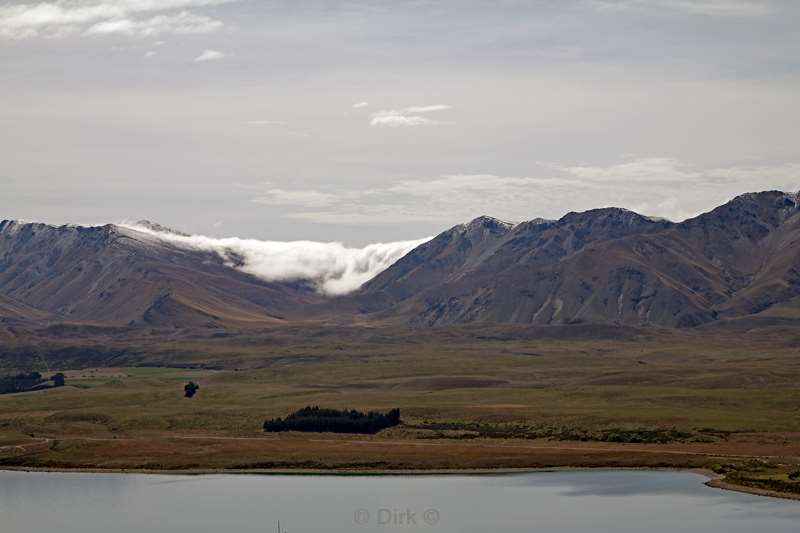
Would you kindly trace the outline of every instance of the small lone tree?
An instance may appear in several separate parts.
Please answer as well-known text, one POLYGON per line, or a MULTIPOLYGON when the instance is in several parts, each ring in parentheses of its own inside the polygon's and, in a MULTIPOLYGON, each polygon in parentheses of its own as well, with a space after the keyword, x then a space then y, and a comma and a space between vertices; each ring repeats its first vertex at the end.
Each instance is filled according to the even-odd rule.
POLYGON ((53 375, 51 379, 54 383, 54 387, 61 387, 65 386, 65 382, 66 376, 62 373, 58 373, 54 375, 53 375))
POLYGON ((189 383, 185 385, 184 390, 186 399, 187 398, 192 398, 196 393, 200 386, 191 381, 189 383))

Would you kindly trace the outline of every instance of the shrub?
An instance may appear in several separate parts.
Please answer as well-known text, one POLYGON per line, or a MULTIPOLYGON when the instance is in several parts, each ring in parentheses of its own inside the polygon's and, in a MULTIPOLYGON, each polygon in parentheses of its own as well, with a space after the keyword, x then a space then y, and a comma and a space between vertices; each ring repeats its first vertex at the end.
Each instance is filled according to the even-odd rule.
POLYGON ((196 393, 200 386, 191 381, 189 383, 185 385, 184 390, 186 399, 187 398, 192 398, 196 393))
POLYGON ((729 470, 724 466, 715 463, 710 466, 710 470, 717 474, 724 474, 728 473, 729 470))

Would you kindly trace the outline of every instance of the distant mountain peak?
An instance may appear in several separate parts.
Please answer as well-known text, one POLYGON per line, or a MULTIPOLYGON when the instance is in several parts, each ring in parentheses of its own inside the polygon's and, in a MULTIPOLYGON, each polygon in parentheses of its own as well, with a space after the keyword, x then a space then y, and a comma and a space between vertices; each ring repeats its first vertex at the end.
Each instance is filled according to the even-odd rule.
POLYGON ((557 221, 560 225, 581 224, 605 224, 609 223, 617 225, 632 226, 646 226, 655 225, 668 226, 674 224, 668 220, 645 216, 629 209, 617 207, 605 207, 579 212, 570 212, 557 221))
POLYGON ((574 211, 566 214, 563 218, 578 216, 588 217, 611 216, 629 216, 634 215, 642 218, 646 217, 626 208, 609 206, 609 207, 596 208, 577 212, 574 211))
POLYGON ((515 225, 514 223, 506 222, 491 216, 484 215, 476 218, 464 225, 468 229, 484 228, 491 229, 506 229, 504 230, 512 229, 515 225))
POLYGON ((788 209, 793 210, 800 209, 800 193, 790 192, 775 190, 770 191, 754 192, 742 194, 716 209, 729 208, 736 206, 751 206, 768 210, 774 210, 779 211, 788 209))
POLYGON ((699 224, 716 224, 722 227, 727 227, 727 231, 738 232, 756 237, 765 235, 768 227, 775 228, 800 212, 800 194, 775 190, 741 194, 730 201, 708 212, 686 221, 689 227, 699 224), (744 231, 744 227, 749 227, 753 231, 744 231), (730 225, 732 221, 736 222, 735 226, 730 225))
POLYGON ((768 191, 753 192, 749 192, 741 194, 734 198, 733 201, 742 200, 754 200, 774 198, 777 199, 784 198, 788 198, 797 202, 800 196, 800 192, 792 192, 777 190, 766 190, 768 191))

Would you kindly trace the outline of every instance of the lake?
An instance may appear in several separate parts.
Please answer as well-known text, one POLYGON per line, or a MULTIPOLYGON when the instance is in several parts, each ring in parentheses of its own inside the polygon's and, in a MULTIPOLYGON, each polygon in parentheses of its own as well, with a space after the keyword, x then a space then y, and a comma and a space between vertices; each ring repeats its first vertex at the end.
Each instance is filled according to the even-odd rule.
POLYGON ((178 476, 117 474, 0 472, 0 532, 5 533, 213 533, 260 533, 277 531, 277 520, 288 533, 344 533, 382 531, 458 533, 635 533, 680 532, 703 533, 797 533, 800 523, 800 502, 772 499, 707 488, 702 475, 680 472, 613 471, 574 471, 564 472, 477 476, 394 476, 226 475, 178 476))

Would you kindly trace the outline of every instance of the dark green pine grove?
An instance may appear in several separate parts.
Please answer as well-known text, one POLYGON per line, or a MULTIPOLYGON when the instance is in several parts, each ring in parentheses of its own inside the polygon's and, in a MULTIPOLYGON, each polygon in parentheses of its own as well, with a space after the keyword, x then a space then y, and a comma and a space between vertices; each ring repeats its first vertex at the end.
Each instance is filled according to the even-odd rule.
POLYGON ((66 379, 63 373, 56 374, 49 379, 44 377, 38 372, 23 373, 9 376, 0 376, 0 394, 10 394, 57 387, 62 387, 66 384, 66 379), (49 384, 51 380, 53 384, 49 384))
POLYGON ((374 434, 384 429, 398 425, 400 421, 400 409, 393 409, 385 413, 372 412, 365 413, 354 410, 339 410, 308 406, 293 413, 284 419, 280 418, 269 420, 264 423, 264 432, 283 432, 287 431, 374 434))

